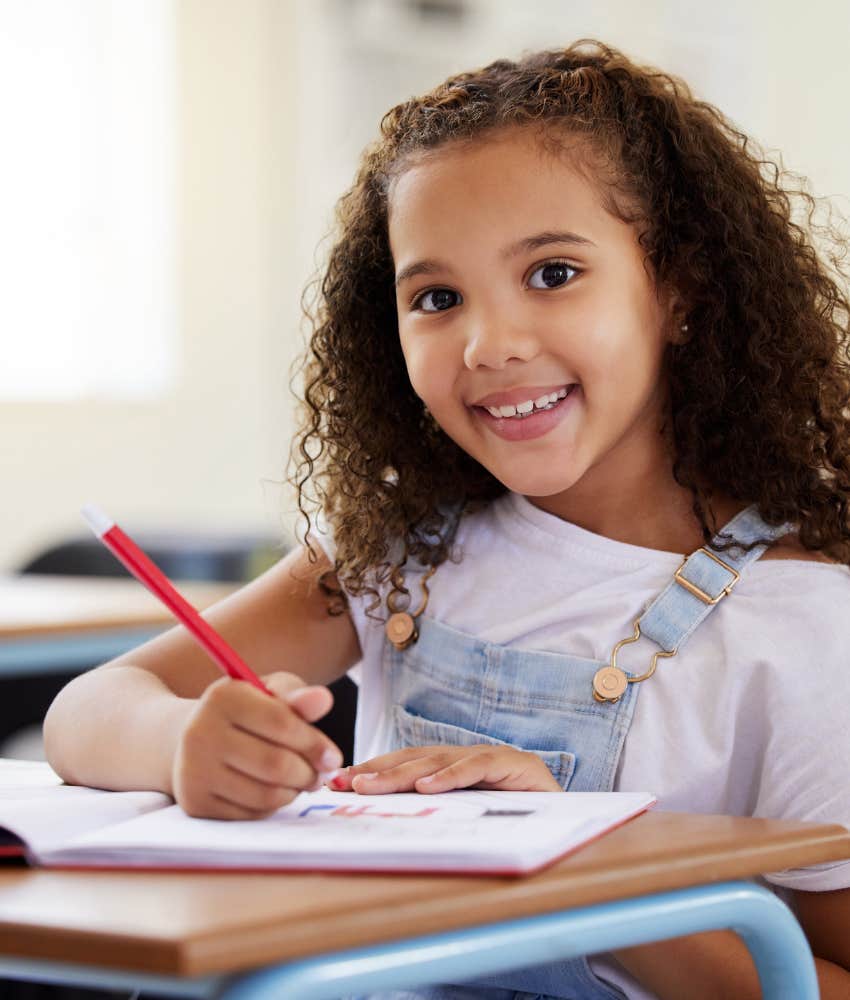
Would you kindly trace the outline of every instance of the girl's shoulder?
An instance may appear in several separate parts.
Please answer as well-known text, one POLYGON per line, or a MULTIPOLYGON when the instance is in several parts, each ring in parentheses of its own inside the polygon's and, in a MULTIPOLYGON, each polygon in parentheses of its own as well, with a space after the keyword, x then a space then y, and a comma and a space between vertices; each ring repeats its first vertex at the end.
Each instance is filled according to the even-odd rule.
POLYGON ((761 557, 761 561, 770 560, 791 560, 822 563, 833 566, 842 566, 843 564, 821 552, 806 549, 799 540, 797 533, 790 533, 778 539, 761 557))
POLYGON ((780 539, 745 571, 735 601, 730 597, 729 608, 735 618, 742 616, 736 625, 746 629, 758 643, 759 629, 767 626, 777 639, 772 649, 778 661, 803 656, 807 662, 817 658, 830 666, 823 668, 833 670, 834 663, 845 658, 850 635, 847 611, 850 606, 850 574, 848 566, 819 552, 808 550, 794 537, 780 539))

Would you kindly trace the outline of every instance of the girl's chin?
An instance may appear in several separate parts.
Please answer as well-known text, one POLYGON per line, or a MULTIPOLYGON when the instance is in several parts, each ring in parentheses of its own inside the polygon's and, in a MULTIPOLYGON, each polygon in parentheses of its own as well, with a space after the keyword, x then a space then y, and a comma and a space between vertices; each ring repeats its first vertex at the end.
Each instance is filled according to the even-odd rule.
POLYGON ((522 487, 514 489, 509 487, 514 492, 522 495, 527 498, 530 502, 539 506, 545 506, 545 502, 553 500, 568 493, 574 482, 545 488, 541 487, 532 488, 522 487), (540 501, 539 505, 536 501, 540 501))
POLYGON ((538 499, 543 500, 556 497, 569 491, 576 483, 581 476, 567 476, 562 473, 558 477, 534 475, 518 475, 516 470, 499 469, 490 467, 489 471, 511 492, 523 495, 532 502, 538 499))

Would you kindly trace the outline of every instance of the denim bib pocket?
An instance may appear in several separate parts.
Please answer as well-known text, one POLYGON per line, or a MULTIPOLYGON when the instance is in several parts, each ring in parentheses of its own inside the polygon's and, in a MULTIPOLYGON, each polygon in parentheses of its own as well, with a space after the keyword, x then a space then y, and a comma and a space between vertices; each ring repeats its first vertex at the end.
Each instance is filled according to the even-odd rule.
MULTIPOLYGON (((436 721, 409 712, 403 706, 396 704, 393 708, 393 744, 398 749, 421 746, 443 745, 456 746, 474 746, 480 744, 509 747, 526 751, 525 747, 455 725, 436 721)), ((567 751, 533 749, 529 751, 540 757, 562 789, 567 790, 576 766, 576 755, 567 751)))

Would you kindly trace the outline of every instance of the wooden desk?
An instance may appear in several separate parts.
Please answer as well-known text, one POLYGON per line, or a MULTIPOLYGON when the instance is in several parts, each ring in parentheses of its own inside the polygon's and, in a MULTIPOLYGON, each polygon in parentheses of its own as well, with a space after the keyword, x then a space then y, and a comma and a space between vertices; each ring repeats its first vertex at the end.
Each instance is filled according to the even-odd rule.
MULTIPOLYGON (((174 618, 153 595, 134 579, 28 575, 0 576, 0 674, 7 676, 37 674, 50 669, 60 662, 72 668, 88 666, 115 656, 174 624, 174 618)), ((199 609, 203 609, 233 592, 237 585, 189 582, 177 584, 184 596, 199 609)))
MULTIPOLYGON (((0 975, 30 969, 32 961, 62 963, 61 976, 68 977, 68 962, 78 969, 73 981, 104 985, 86 974, 86 967, 107 966, 124 974, 124 984, 128 973, 208 978, 195 995, 211 995, 221 976, 316 955, 445 931, 585 907, 850 857, 850 833, 842 827, 754 819, 655 812, 646 813, 541 873, 524 878, 302 874, 88 872, 0 869, 0 956, 0 975)), ((618 942, 656 939, 644 928, 618 942)), ((666 937, 691 932, 682 920, 666 937)), ((335 995, 299 992, 275 994, 290 996, 335 995)), ((800 999, 802 992, 770 993, 800 999)))

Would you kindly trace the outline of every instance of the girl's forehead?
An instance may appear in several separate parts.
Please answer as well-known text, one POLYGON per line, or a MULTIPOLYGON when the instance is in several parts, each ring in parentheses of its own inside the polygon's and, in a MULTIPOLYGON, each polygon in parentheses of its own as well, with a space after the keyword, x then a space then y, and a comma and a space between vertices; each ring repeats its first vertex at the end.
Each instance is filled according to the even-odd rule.
POLYGON ((544 147, 527 132, 515 132, 472 140, 455 141, 432 150, 425 151, 407 159, 393 178, 388 194, 391 215, 401 200, 417 196, 455 191, 463 193, 500 193, 504 188, 519 185, 516 197, 533 191, 541 179, 572 183, 581 181, 580 173, 569 152, 558 155, 544 147))
POLYGON ((527 131, 516 131, 481 140, 456 142, 412 158, 393 178, 388 190, 388 213, 390 244, 394 255, 418 248, 423 241, 449 239, 460 243, 466 235, 567 228, 594 242, 616 234, 622 237, 625 224, 606 211, 601 185, 592 181, 592 166, 588 158, 573 154, 568 145, 562 150, 547 149, 527 131))

